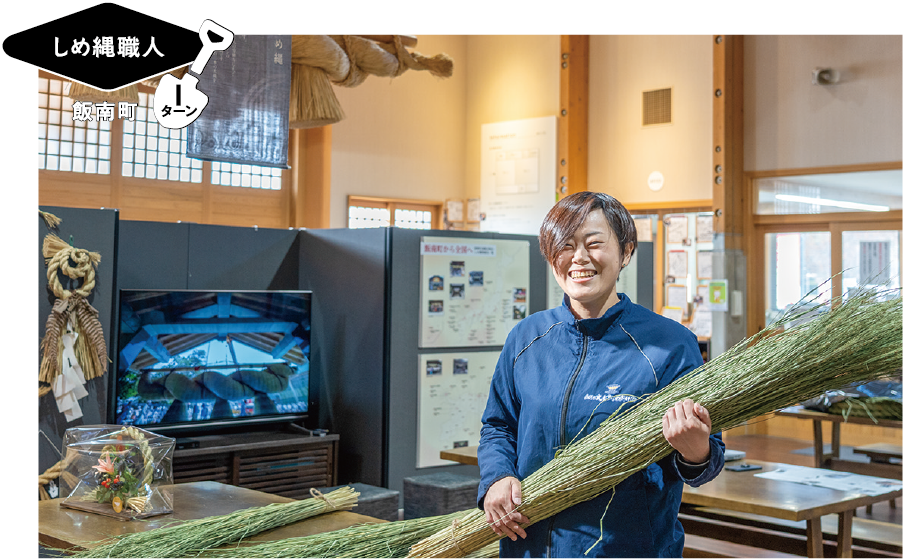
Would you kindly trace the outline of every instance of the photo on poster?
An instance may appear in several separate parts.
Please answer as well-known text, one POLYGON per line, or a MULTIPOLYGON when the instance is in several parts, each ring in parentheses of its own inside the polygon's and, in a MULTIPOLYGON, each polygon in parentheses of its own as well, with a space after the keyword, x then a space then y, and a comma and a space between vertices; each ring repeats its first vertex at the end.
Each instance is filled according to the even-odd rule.
POLYGON ((450 298, 455 299, 463 299, 465 296, 465 284, 450 284, 450 298))
POLYGON ((453 448, 461 448, 469 446, 469 441, 465 440, 461 440, 463 441, 454 441, 453 444, 453 448))
POLYGON ((426 363, 426 372, 427 376, 431 376, 440 375, 442 372, 442 364, 441 360, 428 360, 426 363))
POLYGON ((432 315, 443 314, 443 300, 429 300, 429 313, 432 315))
POLYGON ((469 282, 471 286, 483 286, 484 282, 483 279, 483 271, 472 271, 469 275, 469 282))
POLYGON ((438 275, 434 275, 429 278, 429 291, 440 291, 444 289, 444 278, 438 275))
POLYGON ((514 290, 513 299, 515 303, 526 303, 526 288, 515 288, 514 290))
POLYGON ((468 359, 464 358, 455 358, 453 361, 453 374, 457 375, 466 374, 468 373, 468 359))
POLYGON ((513 314, 512 318, 516 320, 520 320, 526 317, 526 304, 514 304, 513 307, 513 314))
POLYGON ((465 270, 465 261, 452 261, 450 264, 450 275, 453 277, 463 277, 465 270))

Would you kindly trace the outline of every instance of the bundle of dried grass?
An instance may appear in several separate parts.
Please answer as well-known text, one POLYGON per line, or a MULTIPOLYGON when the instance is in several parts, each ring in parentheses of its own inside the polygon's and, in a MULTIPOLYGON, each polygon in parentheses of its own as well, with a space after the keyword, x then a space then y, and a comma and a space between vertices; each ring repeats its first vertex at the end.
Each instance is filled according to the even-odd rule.
POLYGON ((224 549, 211 549, 203 553, 202 557, 267 558, 381 558, 404 557, 410 550, 412 544, 435 533, 464 515, 464 511, 446 515, 383 523, 360 524, 339 530, 306 536, 224 549))
MULTIPOLYGON (((673 451, 662 435, 661 418, 673 403, 689 397, 709 409, 714 431, 729 429, 768 412, 809 399, 826 391, 886 376, 900 369, 903 350, 901 343, 903 314, 898 289, 890 293, 861 292, 807 323, 788 329, 784 328, 804 314, 800 306, 787 313, 781 320, 656 393, 649 395, 632 408, 612 416, 583 439, 566 447, 552 460, 522 481, 523 503, 517 509, 534 522, 547 518, 577 503, 591 499, 615 487, 619 482, 673 451)), ((499 539, 486 522, 482 511, 473 508, 456 526, 450 526, 413 546, 410 557, 461 557, 499 539)))
POLYGON ((359 493, 348 487, 343 487, 324 495, 312 490, 316 498, 269 505, 241 510, 229 514, 188 521, 167 527, 115 537, 87 550, 76 553, 72 557, 137 557, 160 558, 194 557, 203 550, 233 543, 262 532, 335 510, 348 510, 356 506, 359 493))
POLYGON ((60 223, 61 223, 62 219, 53 214, 49 212, 45 212, 39 209, 39 214, 48 228, 53 229, 57 229, 60 223))

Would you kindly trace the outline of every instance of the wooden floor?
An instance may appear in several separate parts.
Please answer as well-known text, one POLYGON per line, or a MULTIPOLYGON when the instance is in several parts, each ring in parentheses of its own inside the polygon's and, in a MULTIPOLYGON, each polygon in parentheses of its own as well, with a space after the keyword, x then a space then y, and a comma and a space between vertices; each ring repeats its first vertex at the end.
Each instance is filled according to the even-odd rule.
MULTIPOLYGON (((797 454, 792 451, 812 448, 812 442, 762 435, 728 435, 725 440, 727 448, 746 452, 746 457, 751 459, 805 466, 814 466, 814 457, 810 454, 797 454)), ((873 505, 871 514, 867 514, 865 507, 857 509, 855 516, 899 524, 903 524, 903 506, 899 497, 896 501, 896 508, 891 508, 889 501, 873 505)))

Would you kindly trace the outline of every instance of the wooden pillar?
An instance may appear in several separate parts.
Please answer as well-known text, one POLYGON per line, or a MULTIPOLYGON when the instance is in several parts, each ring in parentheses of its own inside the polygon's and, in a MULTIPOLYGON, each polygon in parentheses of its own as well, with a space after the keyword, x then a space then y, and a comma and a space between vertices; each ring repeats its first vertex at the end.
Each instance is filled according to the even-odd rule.
POLYGON ((556 187, 556 200, 569 194, 587 190, 588 158, 589 36, 581 35, 561 35, 560 74, 560 110, 558 122, 558 157, 556 187))
POLYGON ((292 129, 290 134, 289 159, 292 168, 287 186, 291 191, 291 202, 289 214, 290 227, 328 228, 330 224, 331 142, 331 125, 309 129, 292 129))
POLYGON ((712 38, 714 42, 713 55, 713 167, 712 171, 713 185, 714 232, 724 234, 725 249, 741 249, 747 210, 744 200, 743 169, 743 36, 716 35, 712 38))

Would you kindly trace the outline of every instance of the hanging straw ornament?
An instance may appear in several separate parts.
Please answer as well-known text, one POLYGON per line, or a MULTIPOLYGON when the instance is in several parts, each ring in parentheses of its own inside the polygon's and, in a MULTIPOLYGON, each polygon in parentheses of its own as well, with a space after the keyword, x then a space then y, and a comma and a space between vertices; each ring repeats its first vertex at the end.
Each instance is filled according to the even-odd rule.
POLYGON ((39 214, 49 229, 57 229, 62 220, 62 219, 51 213, 39 210, 39 214))
POLYGON ((328 125, 344 119, 345 115, 332 89, 332 84, 344 87, 354 87, 361 84, 370 75, 385 77, 398 77, 407 70, 424 70, 438 77, 451 77, 453 70, 453 60, 443 53, 432 57, 409 51, 404 47, 416 45, 416 38, 408 36, 351 36, 297 35, 292 37, 292 77, 289 116, 290 128, 310 128, 328 125))
POLYGON ((97 310, 86 300, 95 285, 95 269, 101 258, 98 253, 72 247, 54 234, 48 234, 44 240, 42 252, 48 267, 47 275, 49 287, 57 298, 45 325, 45 334, 41 344, 42 358, 39 373, 39 396, 47 395, 62 369, 62 337, 69 322, 72 326, 72 331, 79 334, 75 346, 75 354, 87 380, 101 376, 106 372, 108 364, 107 349, 97 310), (82 280, 82 286, 71 291, 63 287, 58 277, 60 273, 74 280, 82 280))

